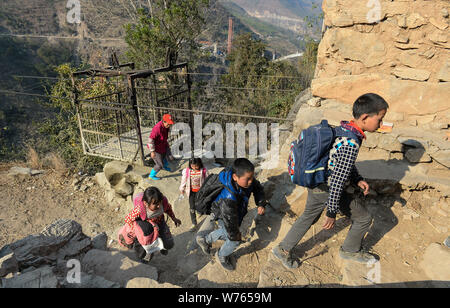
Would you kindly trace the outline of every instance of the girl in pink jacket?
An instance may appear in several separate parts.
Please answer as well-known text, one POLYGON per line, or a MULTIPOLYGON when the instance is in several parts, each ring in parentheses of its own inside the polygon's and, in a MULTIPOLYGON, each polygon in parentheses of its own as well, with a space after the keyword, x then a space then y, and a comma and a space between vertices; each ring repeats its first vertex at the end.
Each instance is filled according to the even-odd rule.
POLYGON ((196 228, 197 222, 195 208, 195 197, 201 186, 203 185, 204 181, 208 175, 208 171, 204 166, 200 158, 191 158, 189 162, 189 166, 182 171, 182 175, 181 184, 179 190, 182 195, 186 194, 189 198, 190 213, 192 225, 191 228, 191 232, 196 228))
POLYGON ((119 244, 130 249, 134 248, 138 258, 144 261, 151 261, 146 256, 152 257, 153 252, 160 250, 162 254, 167 254, 168 250, 174 247, 174 240, 169 228, 165 220, 164 214, 166 214, 174 221, 176 228, 181 224, 180 220, 176 218, 171 206, 166 197, 162 194, 158 188, 154 187, 148 187, 143 193, 139 193, 133 198, 134 208, 125 218, 125 224, 119 232, 119 244), (160 239, 160 244, 156 241, 160 239))

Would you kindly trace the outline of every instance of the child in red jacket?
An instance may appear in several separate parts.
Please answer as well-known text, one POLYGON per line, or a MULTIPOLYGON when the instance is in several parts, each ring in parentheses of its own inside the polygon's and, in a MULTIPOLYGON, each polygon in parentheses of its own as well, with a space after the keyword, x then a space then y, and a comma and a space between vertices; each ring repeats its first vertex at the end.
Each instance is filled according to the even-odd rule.
POLYGON ((155 163, 154 167, 149 175, 149 179, 160 180, 160 178, 156 176, 158 172, 162 169, 170 172, 171 170, 169 167, 168 161, 172 161, 174 159, 171 153, 170 148, 168 142, 168 133, 170 128, 174 123, 174 122, 170 114, 164 114, 162 121, 158 122, 152 129, 147 146, 149 148, 151 157, 155 163))

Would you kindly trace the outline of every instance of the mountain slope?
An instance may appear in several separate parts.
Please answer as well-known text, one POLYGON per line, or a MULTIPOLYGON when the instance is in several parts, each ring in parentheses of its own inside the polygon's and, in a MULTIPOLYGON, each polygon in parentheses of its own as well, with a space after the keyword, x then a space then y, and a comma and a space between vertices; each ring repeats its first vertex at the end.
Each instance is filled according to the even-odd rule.
POLYGON ((232 2, 220 2, 221 6, 228 11, 234 20, 234 26, 233 28, 235 36, 245 32, 253 32, 263 41, 268 45, 268 49, 274 52, 285 55, 296 52, 297 50, 301 49, 300 42, 298 33, 273 24, 252 16, 247 13, 244 9, 232 2))
POLYGON ((257 0, 259 1, 251 0, 228 0, 238 5, 244 9, 248 12, 252 12, 257 11, 263 13, 266 11, 275 14, 292 18, 302 18, 320 12, 320 7, 323 0, 257 0))
POLYGON ((322 0, 311 0, 307 1, 303 0, 261 0, 257 1, 253 0, 222 0, 221 2, 225 5, 232 3, 242 8, 248 15, 275 26, 292 31, 303 36, 308 35, 318 39, 318 31, 321 25, 321 4, 322 0))

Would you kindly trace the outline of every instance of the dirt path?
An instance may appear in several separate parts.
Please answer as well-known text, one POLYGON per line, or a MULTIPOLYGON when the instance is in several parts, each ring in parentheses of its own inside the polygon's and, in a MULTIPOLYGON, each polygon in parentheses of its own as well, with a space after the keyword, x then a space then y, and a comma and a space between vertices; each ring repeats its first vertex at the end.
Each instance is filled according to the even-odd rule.
POLYGON ((90 237, 105 231, 109 233, 124 219, 117 215, 114 208, 107 204, 104 197, 104 192, 99 186, 94 185, 85 191, 77 191, 72 184, 73 177, 62 175, 48 169, 44 174, 31 177, 27 176, 8 177, 7 172, 13 164, 1 164, 0 169, 0 247, 29 235, 41 232, 43 228, 58 219, 63 218, 76 220, 82 225, 84 233, 90 237))
MULTIPOLYGON (((169 219, 169 224, 175 239, 175 248, 169 252, 169 256, 156 255, 151 262, 159 271, 159 281, 187 287, 192 286, 227 286, 256 287, 263 277, 275 286, 291 286, 302 285, 327 287, 342 285, 353 273, 343 273, 343 268, 336 256, 350 226, 348 219, 339 216, 335 229, 330 231, 321 230, 323 216, 314 228, 310 229, 302 241, 295 249, 296 256, 301 257, 304 261, 299 269, 288 271, 271 255, 270 250, 288 231, 295 218, 286 213, 273 213, 267 216, 248 243, 241 246, 236 253, 237 257, 236 271, 226 274, 212 258, 204 255, 195 246, 193 233, 189 231, 190 223, 187 200, 172 203, 176 214, 184 223, 177 229, 169 219), (197 278, 206 282, 200 284, 197 278)), ((115 238, 115 233, 122 224, 126 210, 107 203, 104 191, 95 183, 85 191, 76 190, 73 184, 74 178, 49 171, 34 177, 10 177, 5 174, 12 164, 0 164, 0 247, 30 235, 41 232, 44 227, 61 218, 73 219, 82 224, 84 234, 92 237, 102 232, 106 232, 110 240, 115 238)), ((382 196, 367 200, 369 209, 375 217, 374 223, 366 241, 372 250, 379 256, 382 270, 381 282, 386 284, 410 282, 419 286, 427 286, 427 278, 420 264, 425 250, 432 242, 441 243, 448 236, 450 221, 450 209, 436 191, 423 191, 402 192, 398 195, 382 196)), ((243 227, 247 230, 251 225, 255 210, 251 205, 249 215, 244 220, 243 227)), ((120 249, 116 242, 112 242, 109 248, 120 249)), ((178 178, 170 179, 174 186, 178 178)), ((128 256, 133 257, 133 253, 124 251, 128 256)), ((214 248, 221 247, 219 242, 214 248)))

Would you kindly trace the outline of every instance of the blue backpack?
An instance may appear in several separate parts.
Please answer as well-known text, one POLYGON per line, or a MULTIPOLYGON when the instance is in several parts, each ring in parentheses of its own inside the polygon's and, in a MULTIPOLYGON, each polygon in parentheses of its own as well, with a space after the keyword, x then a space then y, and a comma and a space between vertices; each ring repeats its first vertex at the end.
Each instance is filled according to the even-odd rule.
POLYGON ((326 183, 328 175, 328 168, 329 152, 333 144, 336 137, 345 136, 356 140, 359 144, 360 140, 356 135, 350 131, 344 130, 340 127, 334 128, 329 125, 327 120, 322 120, 320 124, 314 125, 302 131, 297 140, 291 142, 290 154, 288 160, 288 172, 292 182, 297 185, 309 188, 317 187, 319 184, 326 183))

